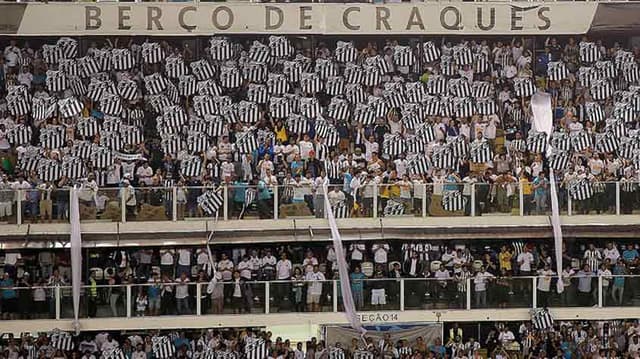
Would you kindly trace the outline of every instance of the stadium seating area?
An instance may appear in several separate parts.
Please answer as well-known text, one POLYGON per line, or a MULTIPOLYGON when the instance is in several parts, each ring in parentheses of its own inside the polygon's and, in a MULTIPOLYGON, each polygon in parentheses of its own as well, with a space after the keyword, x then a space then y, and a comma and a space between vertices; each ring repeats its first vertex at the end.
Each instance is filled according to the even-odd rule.
POLYGON ((338 188, 330 193, 331 204, 345 216, 397 215, 407 213, 436 215, 492 212, 509 213, 520 205, 524 213, 544 214, 548 206, 548 168, 557 171, 562 207, 572 198, 575 213, 629 213, 638 208, 637 159, 640 142, 636 128, 640 107, 636 51, 618 43, 556 38, 505 41, 395 40, 344 42, 319 37, 312 42, 278 35, 251 42, 239 38, 213 37, 200 49, 175 41, 144 42, 122 38, 90 43, 67 38, 31 46, 27 41, 13 40, 5 47, 0 83, 0 144, 2 171, 0 216, 12 221, 19 210, 25 222, 68 217, 68 187, 80 183, 83 219, 121 220, 120 211, 126 209, 127 220, 161 220, 201 216, 216 212, 222 202, 218 196, 202 196, 225 188, 229 216, 272 218, 277 206, 281 216, 310 215, 323 216, 323 193, 317 189, 326 181, 338 188), (530 97, 537 89, 551 94, 557 134, 549 141, 555 151, 543 156, 548 141, 531 127, 530 97))
POLYGON ((376 338, 366 335, 361 340, 355 339, 349 342, 327 343, 314 337, 305 342, 295 342, 255 329, 212 329, 188 332, 180 331, 116 333, 86 333, 69 341, 64 341, 65 333, 56 332, 5 338, 0 346, 0 355, 6 358, 47 357, 79 357, 88 359, 103 356, 122 354, 128 358, 142 359, 157 356, 160 351, 174 352, 174 358, 206 358, 213 357, 236 358, 255 355, 271 358, 372 358, 377 357, 400 358, 493 358, 520 355, 539 358, 604 357, 635 358, 640 354, 640 327, 637 320, 626 321, 558 322, 550 330, 540 331, 532 327, 530 322, 518 323, 486 323, 479 327, 471 327, 463 323, 453 323, 444 328, 444 337, 426 338, 419 336, 411 340, 394 340, 389 333, 376 338))

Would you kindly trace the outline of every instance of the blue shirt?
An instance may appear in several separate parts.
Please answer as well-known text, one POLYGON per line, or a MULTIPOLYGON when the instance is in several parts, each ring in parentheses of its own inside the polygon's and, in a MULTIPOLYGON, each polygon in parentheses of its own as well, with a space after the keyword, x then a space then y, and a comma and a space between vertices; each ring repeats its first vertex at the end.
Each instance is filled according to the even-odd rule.
POLYGON ((627 261, 631 261, 638 257, 639 255, 638 251, 635 249, 631 249, 633 250, 625 250, 622 255, 626 262, 627 261))
MULTIPOLYGON (((536 188, 534 194, 535 192, 535 196, 540 197, 546 195, 546 188, 545 188, 541 186, 537 188, 536 188)), ((541 184, 540 185, 546 184, 548 183, 546 179, 542 179, 538 177, 536 177, 533 182, 534 186, 535 185, 541 184)))
POLYGON ((363 290, 363 281, 366 277, 362 272, 358 273, 354 273, 356 272, 350 274, 351 284, 352 291, 357 292, 362 292, 363 290))
POLYGON ((4 280, 0 281, 0 287, 4 287, 2 289, 2 298, 5 299, 11 299, 16 298, 16 291, 13 289, 5 289, 8 287, 14 287, 14 283, 13 279, 9 278, 4 280))
POLYGON ((347 194, 351 194, 352 192, 350 185, 352 178, 352 177, 351 173, 347 172, 344 174, 343 185, 343 191, 347 194))

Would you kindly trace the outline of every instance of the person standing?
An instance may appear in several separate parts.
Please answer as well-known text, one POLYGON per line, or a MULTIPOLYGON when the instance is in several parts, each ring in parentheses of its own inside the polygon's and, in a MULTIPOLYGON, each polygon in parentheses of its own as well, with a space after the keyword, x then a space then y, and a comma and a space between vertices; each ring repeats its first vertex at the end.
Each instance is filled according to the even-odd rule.
POLYGON ((322 293, 323 282, 325 281, 325 277, 323 273, 319 271, 318 265, 314 265, 313 270, 305 274, 305 279, 308 283, 307 292, 307 299, 308 311, 316 312, 320 310, 320 301, 322 293))
POLYGON ((582 306, 587 307, 591 305, 591 299, 592 283, 593 273, 590 268, 588 264, 585 264, 582 269, 577 273, 576 277, 578 277, 578 289, 579 305, 582 306))
POLYGON ((549 263, 545 263, 544 268, 539 270, 538 273, 537 293, 538 297, 537 302, 538 306, 544 308, 548 307, 549 303, 549 299, 551 287, 551 282, 554 271, 550 267, 549 263))
POLYGON ((175 296, 176 300, 177 314, 181 315, 190 314, 189 295, 189 285, 190 281, 185 272, 181 273, 179 278, 176 279, 175 296))
POLYGON ((92 318, 96 317, 97 311, 97 284, 95 271, 91 271, 89 279, 88 298, 88 318, 92 318))
POLYGON ((534 198, 534 202, 536 206, 536 214, 541 215, 546 211, 547 204, 548 190, 548 181, 546 180, 544 172, 541 171, 538 175, 533 182, 534 198))
POLYGON ((487 305, 487 285, 494 277, 491 273, 487 272, 485 266, 482 266, 480 270, 474 278, 475 300, 477 308, 485 308, 487 305))

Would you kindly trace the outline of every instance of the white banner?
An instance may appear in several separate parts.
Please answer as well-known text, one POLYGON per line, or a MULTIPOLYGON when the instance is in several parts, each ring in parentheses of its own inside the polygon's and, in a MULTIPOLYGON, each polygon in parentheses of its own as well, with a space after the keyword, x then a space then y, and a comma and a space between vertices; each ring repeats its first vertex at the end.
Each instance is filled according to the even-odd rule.
POLYGON ((74 328, 78 334, 79 332, 79 313, 80 297, 82 281, 82 251, 81 230, 79 209, 78 190, 77 188, 72 188, 70 195, 70 248, 72 275, 72 292, 74 316, 74 328))
POLYGON ((355 35, 400 34, 427 35, 465 35, 498 34, 505 35, 584 34, 589 30, 598 6, 597 2, 567 2, 525 3, 521 6, 511 2, 498 3, 458 2, 436 2, 392 4, 340 4, 318 3, 274 4, 229 2, 221 3, 55 3, 4 4, 0 12, 15 11, 16 7, 23 10, 23 16, 0 17, 0 33, 24 35, 75 35, 82 36, 105 35, 152 35, 173 36, 198 34, 205 35, 230 33, 245 34, 249 33, 355 35))
MULTIPOLYGON (((556 268, 559 279, 557 282, 557 291, 561 293, 564 289, 562 278, 562 243, 563 239, 559 213, 556 182, 555 175, 553 169, 549 169, 550 194, 551 206, 551 222, 554 235, 554 239, 556 263, 556 268)), ((539 132, 543 132, 547 134, 547 143, 550 143, 551 138, 553 131, 553 121, 551 100, 551 96, 547 93, 538 92, 532 96, 531 101, 533 116, 533 128, 539 132)), ((549 152, 549 144, 547 150, 547 155, 549 152)))

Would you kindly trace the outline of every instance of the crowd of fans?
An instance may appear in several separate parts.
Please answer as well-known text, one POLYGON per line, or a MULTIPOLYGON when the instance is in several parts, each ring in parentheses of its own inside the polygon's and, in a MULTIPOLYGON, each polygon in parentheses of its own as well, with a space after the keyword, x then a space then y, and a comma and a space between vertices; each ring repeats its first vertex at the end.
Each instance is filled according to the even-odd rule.
MULTIPOLYGON (((640 257, 636 243, 593 242, 589 244, 569 243, 562 254, 564 291, 558 295, 554 254, 548 243, 492 242, 485 246, 476 243, 386 242, 354 242, 347 245, 347 259, 350 264, 350 281, 357 310, 400 309, 400 288, 397 278, 405 278, 405 309, 437 307, 463 309, 467 307, 467 279, 472 292, 472 307, 532 307, 533 280, 522 276, 536 277, 537 306, 592 306, 598 304, 599 280, 602 281, 602 304, 606 306, 637 305, 639 298, 640 270, 640 257)), ((205 247, 154 248, 90 250, 87 255, 82 304, 84 316, 125 316, 129 304, 133 315, 194 314, 199 299, 203 314, 264 312, 265 301, 270 300, 270 311, 333 311, 333 296, 338 295, 339 310, 342 306, 340 289, 334 294, 332 280, 338 280, 335 251, 331 245, 230 246, 217 246, 212 253, 205 247), (131 285, 131 298, 127 305, 126 287, 122 285, 131 285), (268 299, 263 281, 271 281, 268 299), (200 285, 201 298, 197 297, 196 283, 200 285)), ((8 251, 4 253, 4 278, 0 283, 0 310, 6 318, 55 317, 55 287, 59 286, 63 317, 71 308, 69 252, 40 250, 36 252, 8 251)))
POLYGON ((636 358, 640 353, 640 326, 637 320, 617 321, 556 321, 552 327, 544 330, 533 329, 531 322, 513 323, 483 323, 479 326, 454 323, 445 324, 444 337, 393 340, 393 330, 379 339, 366 335, 360 340, 355 338, 349 342, 327 343, 314 337, 305 342, 294 342, 257 329, 212 329, 189 332, 176 332, 83 333, 73 339, 73 348, 69 350, 59 349, 56 340, 60 333, 25 334, 20 337, 5 336, 0 343, 0 357, 5 358, 96 358, 122 352, 126 358, 144 359, 161 357, 158 349, 153 347, 158 338, 168 338, 169 345, 176 351, 171 358, 200 358, 217 357, 234 358, 253 357, 246 354, 254 348, 256 343, 260 344, 260 358, 306 359, 357 358, 508 358, 512 357, 533 358, 636 358))
MULTIPOLYGON (((108 201, 124 197, 128 217, 135 217, 142 204, 165 206, 168 217, 175 199, 180 217, 202 215, 197 200, 203 190, 188 186, 233 185, 229 205, 233 215, 239 215, 252 198, 261 217, 271 218, 274 186, 280 186, 279 203, 306 203, 311 212, 321 212, 321 192, 316 189, 327 180, 338 187, 332 205, 345 203, 351 216, 370 215, 374 186, 378 185, 380 212, 390 214, 386 207, 421 212, 421 202, 456 196, 469 214, 471 183, 476 183, 477 210, 510 212, 521 185, 526 213, 544 213, 548 205, 548 168, 556 168, 562 206, 571 192, 581 213, 614 211, 616 185, 599 182, 623 181, 621 201, 622 213, 631 213, 638 198, 636 160, 640 144, 637 134, 638 88, 637 49, 625 49, 622 43, 556 38, 503 41, 472 40, 420 42, 413 38, 400 45, 397 40, 345 42, 306 41, 275 36, 250 42, 232 38, 214 37, 202 49, 175 42, 142 43, 135 39, 116 38, 88 44, 68 38, 33 48, 27 41, 11 39, 0 58, 0 138, 2 180, 0 190, 22 189, 23 214, 30 220, 64 219, 68 214, 68 186, 83 183, 82 202, 103 211, 108 201), (560 153, 547 158, 531 127, 530 97, 535 89, 551 93, 557 137, 551 142, 560 153), (582 186, 592 186, 588 196, 579 194, 582 186), (179 187, 176 195, 162 188, 174 185, 179 187), (248 186, 257 189, 253 197, 245 196, 248 186)), ((0 191, 0 218, 15 214, 15 193, 0 191)))

